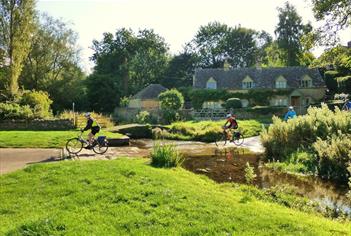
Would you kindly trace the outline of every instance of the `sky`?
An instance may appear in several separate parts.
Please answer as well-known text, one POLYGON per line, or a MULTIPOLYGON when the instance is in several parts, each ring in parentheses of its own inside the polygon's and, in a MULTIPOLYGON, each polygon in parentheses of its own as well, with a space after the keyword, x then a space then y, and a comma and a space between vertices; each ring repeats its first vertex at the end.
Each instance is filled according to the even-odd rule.
MULTIPOLYGON (((89 59, 93 52, 90 48, 94 39, 101 40, 104 32, 109 32, 114 33, 117 29, 122 27, 129 28, 136 32, 140 29, 154 29, 154 31, 165 39, 169 46, 171 54, 176 54, 180 52, 185 44, 193 38, 201 25, 205 25, 210 22, 217 21, 224 23, 230 26, 236 26, 240 24, 241 26, 257 30, 265 30, 274 36, 274 29, 278 22, 278 14, 277 7, 282 7, 287 0, 37 0, 37 10, 44 12, 53 17, 68 23, 69 27, 78 33, 78 44, 81 51, 81 66, 85 72, 90 73, 94 65, 89 59)), ((321 24, 315 21, 313 15, 310 0, 290 0, 289 2, 295 6, 304 23, 311 22, 313 26, 317 27, 321 24)), ((347 41, 351 40, 351 27, 339 33, 342 44, 346 45, 347 41)), ((319 48, 314 51, 315 56, 320 55, 324 49, 319 48)))

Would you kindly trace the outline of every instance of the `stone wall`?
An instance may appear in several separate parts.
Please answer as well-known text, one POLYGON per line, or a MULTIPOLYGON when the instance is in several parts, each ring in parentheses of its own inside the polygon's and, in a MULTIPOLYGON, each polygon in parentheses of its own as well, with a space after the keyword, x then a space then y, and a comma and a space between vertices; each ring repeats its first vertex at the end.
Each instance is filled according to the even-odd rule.
POLYGON ((66 119, 62 119, 58 120, 59 119, 55 120, 8 120, 0 121, 0 130, 68 130, 73 129, 75 128, 74 123, 72 120, 66 119))

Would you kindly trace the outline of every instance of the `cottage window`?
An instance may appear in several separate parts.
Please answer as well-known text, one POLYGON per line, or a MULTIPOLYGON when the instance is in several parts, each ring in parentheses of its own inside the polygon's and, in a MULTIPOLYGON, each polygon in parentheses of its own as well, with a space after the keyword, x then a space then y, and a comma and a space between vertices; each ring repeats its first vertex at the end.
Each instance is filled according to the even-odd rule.
POLYGON ((304 76, 300 82, 301 87, 306 88, 312 87, 312 79, 308 76, 306 76, 308 75, 304 76))
POLYGON ((250 89, 255 87, 255 85, 252 79, 248 76, 246 76, 244 80, 242 82, 242 88, 245 89, 250 89))
POLYGON ((275 85, 276 88, 285 88, 287 87, 287 83, 285 78, 282 76, 281 76, 277 78, 275 85))
POLYGON ((217 89, 217 84, 216 80, 215 80, 212 78, 211 78, 207 81, 206 86, 206 88, 209 89, 217 89))
POLYGON ((275 104, 273 105, 278 106, 287 106, 288 104, 288 100, 285 98, 278 98, 280 99, 275 99, 275 104))

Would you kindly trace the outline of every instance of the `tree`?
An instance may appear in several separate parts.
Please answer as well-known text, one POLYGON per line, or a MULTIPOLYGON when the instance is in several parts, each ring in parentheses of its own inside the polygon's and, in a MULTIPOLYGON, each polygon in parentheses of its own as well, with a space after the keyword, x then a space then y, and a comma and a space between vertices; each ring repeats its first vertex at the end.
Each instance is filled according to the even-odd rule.
POLYGON ((167 68, 166 68, 164 77, 162 79, 161 83, 168 88, 174 88, 187 87, 192 86, 192 79, 196 64, 196 59, 195 55, 190 53, 186 51, 172 57, 168 64, 167 68))
POLYGON ((179 91, 175 89, 165 91, 158 96, 160 102, 160 106, 163 113, 163 117, 166 122, 170 123, 178 119, 179 116, 178 111, 184 104, 184 100, 183 96, 179 91))
POLYGON ((302 52, 302 48, 300 40, 303 35, 307 32, 311 30, 310 24, 305 25, 302 23, 302 19, 297 13, 295 7, 286 2, 283 8, 278 8, 279 14, 279 21, 277 27, 276 25, 275 33, 277 37, 277 43, 280 49, 284 50, 286 54, 286 58, 285 58, 287 66, 295 66, 299 65, 299 58, 302 52))
POLYGON ((70 108, 73 101, 77 104, 76 108, 80 109, 84 109, 81 105, 82 100, 86 100, 83 85, 83 81, 85 76, 78 64, 79 52, 76 48, 77 34, 63 22, 52 18, 46 15, 42 15, 37 23, 35 30, 32 37, 32 42, 30 50, 25 62, 19 81, 21 86, 28 89, 42 90, 48 92, 53 102, 52 107, 55 112, 70 108))
POLYGON ((182 95, 179 91, 175 89, 170 89, 172 90, 168 90, 160 94, 158 97, 160 101, 160 103, 161 109, 168 110, 173 110, 177 111, 178 110, 182 107, 184 103, 184 99, 182 95))
POLYGON ((256 33, 255 31, 237 26, 239 27, 232 28, 224 24, 217 22, 213 22, 205 26, 201 26, 194 38, 189 44, 191 49, 191 52, 197 56, 199 66, 205 68, 214 68, 223 67, 223 65, 226 60, 234 67, 247 67, 255 65, 256 47, 255 39, 256 33))
POLYGON ((332 46, 336 44, 339 40, 337 35, 338 31, 351 25, 351 4, 350 0, 312 0, 313 7, 313 11, 315 18, 319 21, 325 21, 324 25, 319 28, 316 33, 318 36, 318 43, 321 45, 332 46))
POLYGON ((265 60, 263 64, 264 67, 282 67, 287 66, 286 59, 286 51, 280 48, 279 47, 277 42, 274 42, 269 45, 269 46, 265 48, 265 52, 266 56, 265 60))
POLYGON ((30 50, 32 33, 33 33, 35 16, 35 4, 34 0, 0 0, 0 48, 5 49, 5 57, 9 62, 7 77, 7 91, 11 96, 15 96, 18 91, 18 79, 23 67, 23 62, 27 56, 30 50))
MULTIPOLYGON (((165 69, 167 65, 168 55, 167 56, 168 47, 163 38, 158 35, 152 30, 140 30, 136 36, 132 30, 123 28, 118 30, 114 35, 110 33, 105 33, 103 40, 99 41, 93 40, 93 47, 94 53, 91 59, 96 63, 93 74, 89 78, 89 85, 94 84, 107 84, 116 90, 109 92, 115 104, 119 104, 119 98, 134 94, 149 84, 154 83, 159 83, 163 77, 165 69), (106 78, 106 82, 101 80, 106 78), (92 81, 96 79, 98 81, 92 81)), ((113 111, 115 105, 108 107, 105 106, 109 99, 103 95, 106 99, 100 100, 101 104, 99 104, 94 101, 93 107, 97 109, 102 105, 104 111, 113 111)), ((90 86, 88 90, 88 96, 91 97, 95 93, 94 88, 90 86)))

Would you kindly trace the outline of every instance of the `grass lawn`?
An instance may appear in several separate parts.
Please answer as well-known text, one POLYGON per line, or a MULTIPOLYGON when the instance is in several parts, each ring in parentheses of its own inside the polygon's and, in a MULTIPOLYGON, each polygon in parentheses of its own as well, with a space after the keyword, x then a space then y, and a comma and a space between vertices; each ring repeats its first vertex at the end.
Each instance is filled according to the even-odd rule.
MULTIPOLYGON (((213 142, 223 133, 222 126, 225 124, 226 120, 221 120, 219 121, 197 121, 175 122, 168 126, 170 129, 170 133, 162 134, 167 138, 173 139, 188 140, 192 140, 209 142, 213 142)), ((259 135, 262 129, 262 123, 257 120, 238 120, 239 129, 242 131, 245 137, 249 137, 259 135)))
POLYGON ((197 175, 180 168, 168 169, 154 168, 147 164, 145 159, 120 159, 112 161, 96 161, 76 162, 72 161, 32 165, 23 170, 0 176, 1 187, 0 192, 0 235, 157 235, 341 235, 351 235, 351 224, 334 221, 321 217, 291 209, 272 203, 260 201, 254 198, 249 198, 246 193, 235 188, 228 184, 217 184, 206 177, 197 175))
MULTIPOLYGON (((7 148, 11 147, 32 148, 60 148, 64 146, 67 140, 67 139, 75 137, 80 133, 76 130, 72 130, 70 131, 0 131, 0 147, 2 148, 6 147, 7 148)), ((123 136, 117 133, 113 133, 106 131, 102 130, 98 135, 105 135, 109 138, 119 138, 123 136)), ((86 131, 83 135, 87 136, 88 132, 86 131)))

